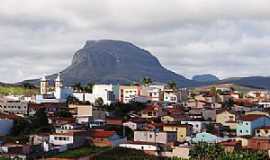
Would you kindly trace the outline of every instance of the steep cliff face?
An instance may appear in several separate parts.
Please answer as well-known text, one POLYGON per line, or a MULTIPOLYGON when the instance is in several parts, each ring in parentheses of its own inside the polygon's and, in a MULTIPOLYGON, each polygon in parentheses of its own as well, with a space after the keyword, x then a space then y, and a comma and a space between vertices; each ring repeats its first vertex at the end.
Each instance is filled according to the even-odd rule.
POLYGON ((128 42, 112 40, 101 40, 97 41, 87 41, 84 47, 75 53, 73 57, 72 64, 64 70, 62 72, 62 76, 67 84, 70 85, 75 83, 80 82, 84 84, 89 82, 104 83, 127 83, 140 80, 144 77, 151 77, 154 81, 163 82, 167 82, 171 80, 176 81, 178 85, 183 87, 188 86, 198 85, 198 82, 193 81, 189 80, 182 76, 168 70, 163 67, 160 63, 157 58, 152 55, 151 53, 132 44, 128 42))

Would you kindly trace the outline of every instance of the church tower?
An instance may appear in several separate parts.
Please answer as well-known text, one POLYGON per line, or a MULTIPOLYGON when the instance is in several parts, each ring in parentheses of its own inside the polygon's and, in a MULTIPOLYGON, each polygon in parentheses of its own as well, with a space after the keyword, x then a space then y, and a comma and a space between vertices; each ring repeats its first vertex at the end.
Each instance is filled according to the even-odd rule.
POLYGON ((41 78, 40 83, 40 94, 42 95, 46 95, 48 92, 48 81, 45 76, 41 78))
POLYGON ((60 72, 55 80, 55 98, 57 99, 61 99, 62 98, 62 94, 63 82, 61 79, 61 77, 60 72))

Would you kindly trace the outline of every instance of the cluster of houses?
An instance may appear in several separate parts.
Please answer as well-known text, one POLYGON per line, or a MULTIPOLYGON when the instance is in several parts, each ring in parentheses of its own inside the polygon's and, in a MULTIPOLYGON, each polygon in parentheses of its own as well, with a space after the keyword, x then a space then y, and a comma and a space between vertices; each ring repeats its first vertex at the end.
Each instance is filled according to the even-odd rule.
POLYGON ((189 152, 193 145, 200 142, 221 144, 228 153, 242 148, 256 150, 270 150, 270 93, 265 90, 251 90, 243 92, 235 90, 231 84, 219 86, 196 89, 182 89, 170 88, 165 84, 133 85, 124 85, 98 84, 93 86, 92 93, 78 92, 69 87, 64 87, 60 75, 54 80, 54 87, 49 86, 49 82, 45 77, 40 80, 40 95, 35 95, 31 97, 19 96, 2 96, 0 99, 0 138, 9 135, 16 119, 20 117, 25 117, 33 115, 40 109, 45 109, 48 116, 48 121, 54 127, 53 131, 34 134, 29 136, 28 142, 24 144, 18 143, 12 144, 4 141, 0 141, 0 154, 11 157, 19 156, 26 159, 30 157, 37 157, 46 155, 46 153, 57 153, 91 144, 101 147, 119 147, 130 148, 143 151, 148 154, 169 157, 174 157, 189 158, 189 152), (132 111, 123 118, 117 117, 107 111, 102 107, 94 105, 97 99, 102 99, 103 105, 109 105, 117 103, 128 104, 126 103, 139 102, 145 106, 141 111, 132 111), (72 115, 69 117, 62 117, 55 114, 63 110, 67 111, 72 115), (66 100, 70 97, 74 97, 81 103, 71 103, 66 100), (109 126, 115 126, 123 130, 111 130, 109 126), (127 139, 126 134, 132 134, 132 138, 127 139), (132 133, 126 131, 127 127, 132 133))

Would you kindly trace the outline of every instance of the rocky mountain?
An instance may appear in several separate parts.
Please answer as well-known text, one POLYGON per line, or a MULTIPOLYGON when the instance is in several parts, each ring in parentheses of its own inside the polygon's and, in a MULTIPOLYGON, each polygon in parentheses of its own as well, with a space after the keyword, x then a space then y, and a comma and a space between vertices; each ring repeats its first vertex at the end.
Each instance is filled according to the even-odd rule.
POLYGON ((219 81, 219 78, 217 76, 210 74, 204 74, 200 75, 197 75, 193 76, 192 80, 200 82, 211 83, 219 81))
MULTIPOLYGON (((154 81, 166 83, 169 81, 174 80, 179 86, 183 87, 196 86, 201 84, 198 82, 187 79, 184 77, 173 72, 168 70, 162 66, 156 57, 155 57, 149 52, 136 46, 131 43, 123 41, 109 40, 99 40, 97 41, 91 40, 87 41, 83 48, 79 50, 74 54, 71 65, 69 66, 61 72, 61 77, 63 78, 66 85, 71 85, 75 83, 80 82, 84 84, 91 82, 98 83, 114 83, 112 84, 121 83, 129 83, 142 80, 145 77, 150 77, 154 81)), ((51 78, 55 78, 55 74, 48 77, 51 78)))

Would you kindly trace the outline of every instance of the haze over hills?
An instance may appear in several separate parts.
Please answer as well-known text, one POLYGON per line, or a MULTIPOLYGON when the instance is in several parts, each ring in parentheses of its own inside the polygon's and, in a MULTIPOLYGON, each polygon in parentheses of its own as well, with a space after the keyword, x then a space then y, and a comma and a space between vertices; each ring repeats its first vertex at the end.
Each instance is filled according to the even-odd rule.
POLYGON ((200 75, 196 75, 192 77, 192 80, 200 82, 209 83, 211 83, 219 81, 219 78, 217 76, 210 74, 202 74, 200 75))

